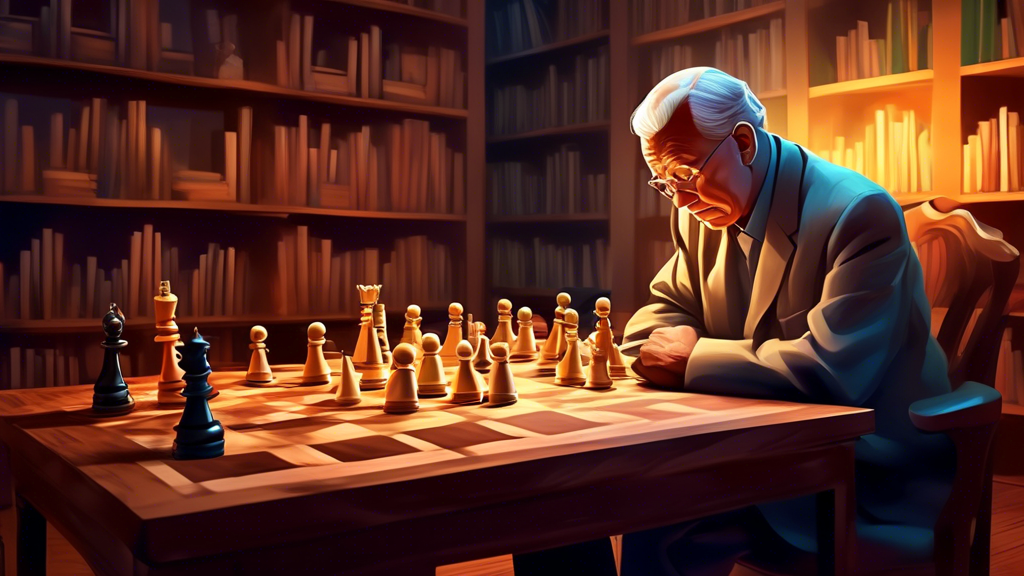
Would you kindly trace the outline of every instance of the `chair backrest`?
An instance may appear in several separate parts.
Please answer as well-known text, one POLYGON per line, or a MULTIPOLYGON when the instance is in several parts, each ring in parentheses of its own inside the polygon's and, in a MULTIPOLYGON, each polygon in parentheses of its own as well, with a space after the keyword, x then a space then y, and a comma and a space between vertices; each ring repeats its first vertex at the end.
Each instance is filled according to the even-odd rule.
POLYGON ((946 314, 932 314, 940 325, 931 327, 948 360, 951 383, 955 388, 965 381, 976 381, 992 386, 994 382, 999 348, 1006 319, 1006 306, 1017 278, 1020 256, 1018 250, 1004 240, 1000 231, 977 221, 972 214, 953 201, 940 198, 919 205, 906 211, 905 216, 909 238, 917 250, 924 274, 926 292, 934 312, 944 310, 946 314))

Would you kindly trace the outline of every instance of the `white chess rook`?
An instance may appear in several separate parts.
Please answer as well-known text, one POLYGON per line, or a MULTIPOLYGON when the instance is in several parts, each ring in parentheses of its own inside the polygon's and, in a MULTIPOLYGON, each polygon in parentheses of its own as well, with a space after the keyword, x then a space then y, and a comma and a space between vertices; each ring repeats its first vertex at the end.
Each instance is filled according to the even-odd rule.
POLYGON ((592 354, 590 362, 587 369, 587 376, 584 388, 598 390, 605 390, 611 388, 613 382, 608 373, 608 352, 604 349, 596 346, 591 349, 592 354))

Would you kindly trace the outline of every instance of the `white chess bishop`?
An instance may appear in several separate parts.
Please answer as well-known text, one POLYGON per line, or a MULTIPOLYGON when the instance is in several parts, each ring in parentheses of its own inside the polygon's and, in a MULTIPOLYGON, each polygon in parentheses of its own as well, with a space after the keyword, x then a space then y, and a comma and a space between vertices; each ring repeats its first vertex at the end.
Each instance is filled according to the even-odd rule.
POLYGON ((602 297, 597 300, 594 313, 598 318, 594 339, 598 347, 607 352, 609 373, 612 377, 623 378, 627 376, 626 367, 618 346, 614 342, 614 336, 610 320, 611 305, 610 298, 602 297))
POLYGON ((403 334, 400 343, 407 343, 413 345, 418 351, 422 353, 423 349, 422 341, 423 337, 420 327, 422 322, 421 309, 418 305, 413 304, 408 306, 405 316, 405 324, 403 328, 403 334))

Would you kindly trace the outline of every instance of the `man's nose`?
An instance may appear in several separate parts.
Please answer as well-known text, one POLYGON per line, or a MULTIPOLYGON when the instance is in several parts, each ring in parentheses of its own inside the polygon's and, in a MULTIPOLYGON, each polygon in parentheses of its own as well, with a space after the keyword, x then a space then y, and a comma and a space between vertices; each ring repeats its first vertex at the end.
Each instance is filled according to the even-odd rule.
POLYGON ((681 190, 677 190, 674 195, 672 201, 677 208, 683 208, 692 204, 700 199, 697 194, 690 192, 681 190))

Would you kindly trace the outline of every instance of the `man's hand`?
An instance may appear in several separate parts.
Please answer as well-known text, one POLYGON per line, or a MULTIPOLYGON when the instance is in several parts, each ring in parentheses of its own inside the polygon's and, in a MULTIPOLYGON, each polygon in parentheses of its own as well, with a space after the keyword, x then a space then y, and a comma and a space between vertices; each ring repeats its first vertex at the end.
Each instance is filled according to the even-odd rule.
POLYGON ((681 386, 684 377, 688 360, 699 337, 691 326, 683 326, 660 328, 652 332, 649 339, 640 349, 639 361, 634 363, 633 370, 645 379, 656 385, 667 386, 681 386))

